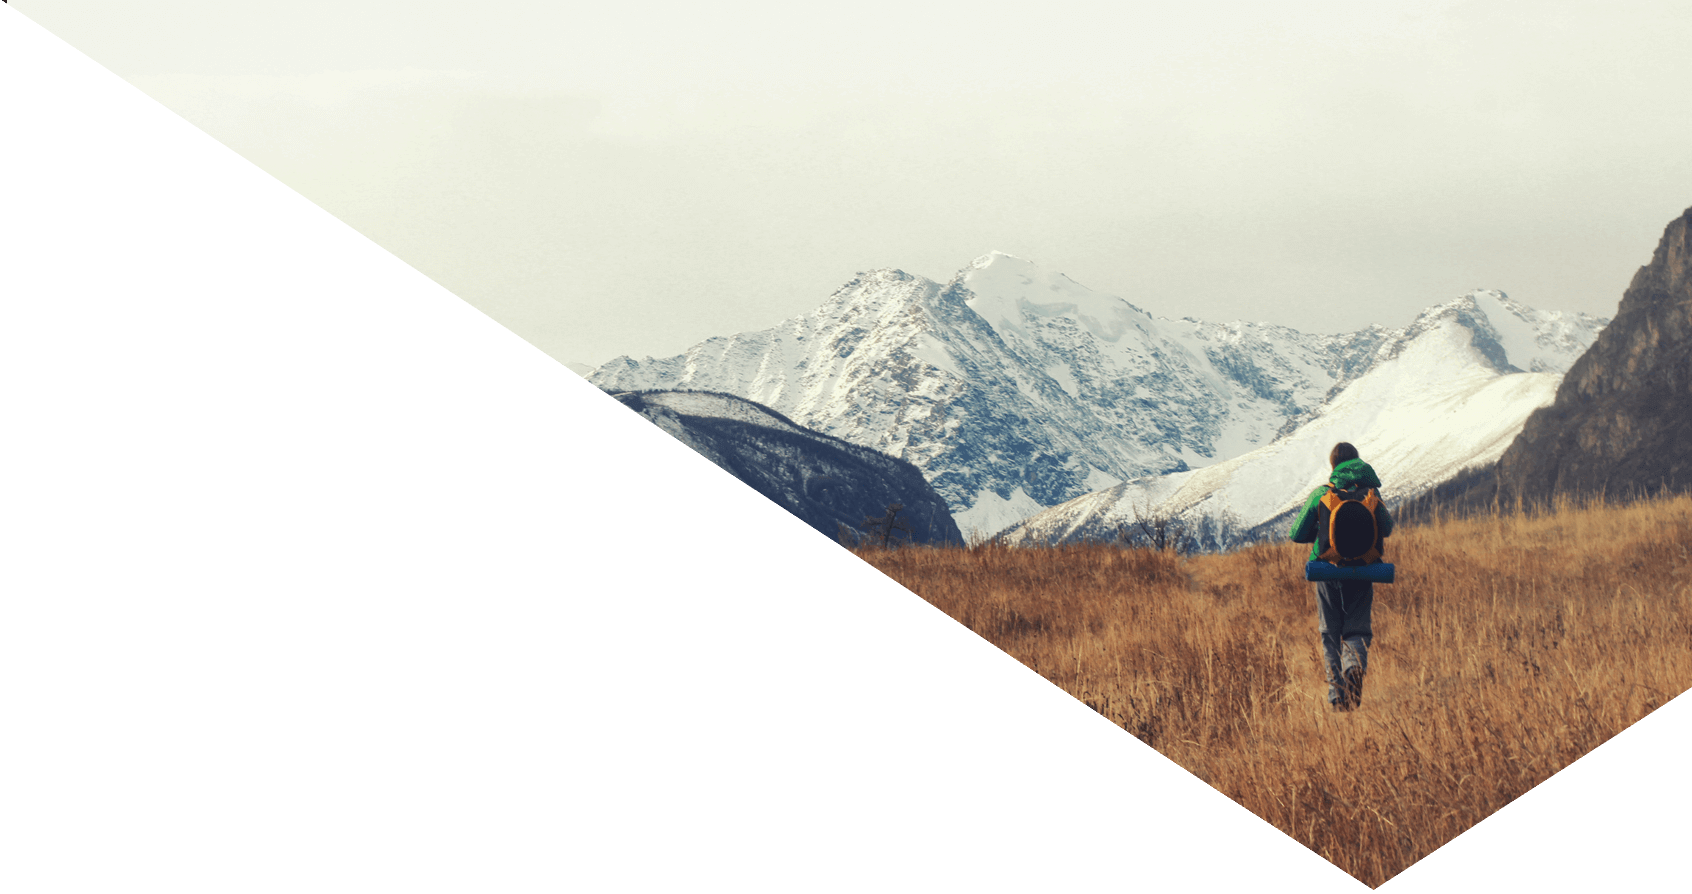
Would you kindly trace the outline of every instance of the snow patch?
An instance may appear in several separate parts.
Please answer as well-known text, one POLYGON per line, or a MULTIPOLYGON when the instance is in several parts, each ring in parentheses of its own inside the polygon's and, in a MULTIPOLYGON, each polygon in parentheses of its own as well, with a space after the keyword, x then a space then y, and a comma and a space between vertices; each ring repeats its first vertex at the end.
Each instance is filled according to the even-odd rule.
POLYGON ((976 496, 969 509, 954 514, 954 518, 966 541, 972 543, 996 533, 1031 515, 1039 512, 1047 507, 1030 497, 1020 486, 1011 491, 1008 498, 1003 498, 989 489, 983 489, 976 496))
POLYGON ((925 334, 913 340, 907 350, 911 356, 947 373, 955 377, 965 378, 945 345, 930 335, 925 334))
POLYGON ((1123 483, 1116 477, 1096 468, 1090 468, 1085 485, 1089 492, 1103 490, 1123 483))
POLYGON ((1197 468, 1210 465, 1218 461, 1216 456, 1206 456, 1197 452, 1185 444, 1181 444, 1171 451, 1176 458, 1191 468, 1197 468))
POLYGON ((1080 395, 1078 383, 1071 369, 1067 364, 1060 363, 1045 367, 1044 371, 1052 378, 1073 398, 1079 399, 1080 395))

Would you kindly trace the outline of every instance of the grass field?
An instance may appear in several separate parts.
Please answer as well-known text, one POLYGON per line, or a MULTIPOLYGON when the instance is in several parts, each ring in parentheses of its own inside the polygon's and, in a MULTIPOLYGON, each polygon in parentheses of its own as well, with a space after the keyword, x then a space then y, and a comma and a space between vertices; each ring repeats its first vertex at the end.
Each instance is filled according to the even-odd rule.
POLYGON ((1562 503, 1554 513, 1405 524, 1387 544, 1398 582, 1375 587, 1372 649, 1362 705, 1352 713, 1332 713, 1326 704, 1312 586, 1301 577, 1309 545, 1268 544, 1221 555, 1191 556, 1107 546, 859 549, 859 556, 1277 827, 1372 887, 1386 880, 1692 685, 1692 497, 1619 505, 1562 503))

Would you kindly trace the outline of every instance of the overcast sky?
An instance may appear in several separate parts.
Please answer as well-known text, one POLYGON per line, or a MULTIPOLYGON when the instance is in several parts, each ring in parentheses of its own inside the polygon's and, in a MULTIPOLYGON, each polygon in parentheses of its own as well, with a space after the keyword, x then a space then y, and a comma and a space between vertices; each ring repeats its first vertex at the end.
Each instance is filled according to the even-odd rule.
POLYGON ((777 2, 565 4, 515 0, 376 0, 234 5, 221 0, 14 0, 12 5, 563 362, 598 364, 619 355, 671 355, 708 336, 764 327, 811 309, 858 271, 888 266, 942 280, 994 248, 1027 258, 1163 316, 1266 320, 1317 332, 1406 323, 1421 309, 1474 288, 1498 288, 1533 306, 1610 315, 1635 269, 1647 261, 1666 223, 1692 203, 1692 16, 1680 3, 1434 2, 1395 12, 1353 2, 1139 4, 858 2, 816 12, 777 2))

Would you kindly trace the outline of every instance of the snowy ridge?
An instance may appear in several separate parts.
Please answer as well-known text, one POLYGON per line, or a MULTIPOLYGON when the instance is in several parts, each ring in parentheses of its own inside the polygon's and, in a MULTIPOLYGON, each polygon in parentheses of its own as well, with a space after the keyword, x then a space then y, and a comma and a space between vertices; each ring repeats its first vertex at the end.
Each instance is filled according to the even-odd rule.
POLYGON ((1336 441, 1351 441, 1382 478, 1382 495, 1391 505, 1428 490, 1468 467, 1496 462, 1535 409, 1551 402, 1563 372, 1596 336, 1603 320, 1531 310, 1496 292, 1475 292, 1429 310, 1382 345, 1374 367, 1346 387, 1292 434, 1265 446, 1198 471, 1137 480, 1044 511, 1003 532, 1008 542, 1028 543, 1107 538, 1139 518, 1180 518, 1190 530, 1205 532, 1206 547, 1226 547, 1287 521, 1327 476, 1326 453, 1336 441))
POLYGON ((763 404, 803 426, 906 460, 922 471, 947 503, 964 534, 988 535, 1043 509, 1128 481, 1198 469, 1247 454, 1320 417, 1344 389, 1395 356, 1447 316, 1473 335, 1479 353, 1463 360, 1491 371, 1564 369, 1603 321, 1538 312, 1494 292, 1476 292, 1430 310, 1404 331, 1374 327, 1341 335, 1312 335, 1276 325, 1161 319, 1115 295, 1098 292, 1020 258, 995 251, 975 260, 945 285, 890 268, 858 274, 813 311, 761 331, 711 338, 672 358, 616 359, 593 371, 588 379, 606 390, 691 389, 729 393, 763 404))
POLYGON ((814 442, 866 463, 903 463, 879 451, 824 434, 796 424, 780 413, 750 400, 719 392, 691 391, 639 391, 613 394, 617 399, 646 416, 652 422, 716 461, 710 443, 698 442, 694 433, 702 423, 726 422, 763 429, 767 433, 779 433, 814 442))
POLYGON ((730 395, 718 393, 689 391, 685 392, 649 392, 640 394, 641 401, 648 407, 662 407, 678 415, 727 419, 793 433, 815 434, 796 425, 784 416, 756 403, 730 395))

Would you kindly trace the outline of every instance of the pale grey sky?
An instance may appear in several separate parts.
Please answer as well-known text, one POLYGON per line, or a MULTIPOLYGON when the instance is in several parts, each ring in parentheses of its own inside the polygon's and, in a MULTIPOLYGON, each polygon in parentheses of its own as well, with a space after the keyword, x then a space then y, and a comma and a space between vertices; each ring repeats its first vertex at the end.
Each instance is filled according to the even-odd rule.
POLYGON ((221 0, 14 0, 15 7, 560 360, 596 364, 620 354, 668 356, 708 336, 764 327, 814 307, 856 271, 890 266, 942 280, 993 248, 1025 257, 1161 315, 1261 319, 1319 332, 1406 322, 1421 308, 1475 287, 1500 288, 1532 306, 1609 314, 1668 220, 1692 203, 1691 16, 1680 3, 1437 2, 1391 11, 1352 2, 1142 4, 879 2, 812 10, 775 2, 571 4, 494 0, 474 4, 405 0, 230 4, 221 0))

